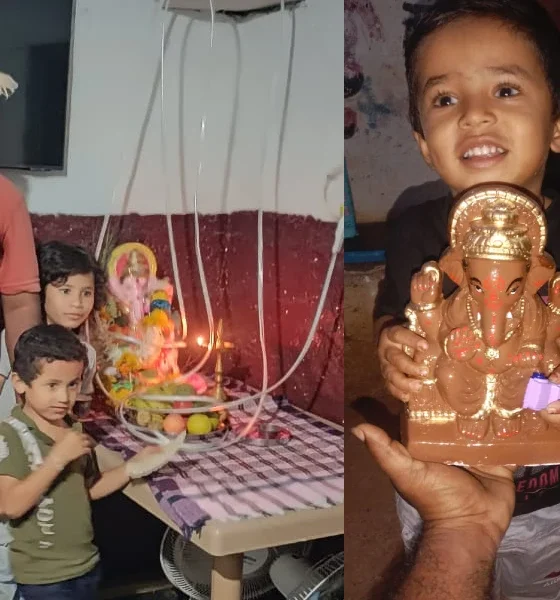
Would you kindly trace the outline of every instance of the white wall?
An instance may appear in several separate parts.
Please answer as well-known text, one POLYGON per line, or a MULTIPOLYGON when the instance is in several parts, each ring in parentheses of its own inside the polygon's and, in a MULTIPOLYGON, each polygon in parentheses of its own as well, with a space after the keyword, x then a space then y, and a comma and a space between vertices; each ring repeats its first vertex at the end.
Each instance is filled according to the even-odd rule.
MULTIPOLYGON (((210 23, 179 16, 173 27, 164 70, 166 149, 170 198, 167 209, 160 143, 160 96, 157 92, 127 212, 151 213, 192 211, 197 168, 200 154, 199 133, 201 116, 206 112, 207 120, 198 202, 200 212, 213 213, 257 209, 261 200, 260 166, 264 128, 270 126, 268 159, 265 166, 264 209, 311 216, 324 220, 337 220, 343 196, 343 177, 337 177, 323 197, 327 174, 341 170, 343 158, 343 138, 341 76, 343 69, 343 3, 339 0, 309 0, 295 11, 295 33, 289 12, 285 19, 285 44, 281 46, 281 20, 278 12, 238 24, 237 29, 229 23, 216 23, 213 53, 209 54, 210 23), (286 92, 290 38, 295 34, 293 68, 289 91, 277 206, 275 202, 276 160, 283 99, 286 92), (268 110, 271 79, 279 61, 282 56, 274 113, 268 110), (184 160, 181 166, 179 158, 181 111, 184 119, 184 160), (180 167, 184 168, 187 206, 181 200, 180 167), (233 136, 229 183, 227 183, 229 140, 233 136), (234 115, 236 80, 239 84, 238 111, 234 115), (182 106, 178 100, 181 88, 185 91, 182 106)), ((46 174, 6 173, 25 191, 30 211, 38 213, 96 214, 119 213, 159 61, 162 23, 170 17, 160 10, 161 3, 154 0, 77 0, 70 111, 67 174, 46 174)))

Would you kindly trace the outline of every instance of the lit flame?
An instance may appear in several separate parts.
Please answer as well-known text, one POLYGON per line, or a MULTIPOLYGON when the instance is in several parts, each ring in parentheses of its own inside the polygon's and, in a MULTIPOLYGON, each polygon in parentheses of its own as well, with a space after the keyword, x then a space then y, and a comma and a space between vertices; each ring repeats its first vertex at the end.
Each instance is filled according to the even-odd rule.
POLYGON ((204 340, 202 336, 198 336, 196 340, 198 346, 202 346, 201 347, 205 345, 204 340))

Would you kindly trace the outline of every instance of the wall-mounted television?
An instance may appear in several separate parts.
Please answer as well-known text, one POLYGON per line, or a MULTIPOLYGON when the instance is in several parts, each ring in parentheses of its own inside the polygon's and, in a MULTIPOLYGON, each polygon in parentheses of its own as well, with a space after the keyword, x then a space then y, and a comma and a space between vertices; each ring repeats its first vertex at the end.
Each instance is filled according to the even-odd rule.
POLYGON ((0 168, 39 170, 64 170, 65 166, 70 68, 74 6, 74 0, 0 0, 0 72, 10 75, 18 84, 17 90, 8 99, 0 96, 0 168))

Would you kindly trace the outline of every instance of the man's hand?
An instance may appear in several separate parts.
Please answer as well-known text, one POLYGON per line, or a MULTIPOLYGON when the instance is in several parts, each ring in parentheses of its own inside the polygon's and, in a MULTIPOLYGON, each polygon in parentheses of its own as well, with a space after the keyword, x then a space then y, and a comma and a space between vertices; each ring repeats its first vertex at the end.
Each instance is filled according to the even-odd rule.
POLYGON ((402 496, 417 509, 424 522, 424 532, 455 532, 474 533, 489 553, 496 550, 509 525, 513 511, 515 498, 513 480, 513 467, 483 467, 466 469, 435 463, 425 463, 412 459, 407 450, 399 443, 390 439, 384 431, 372 425, 360 425, 352 431, 366 446, 402 496))
POLYGON ((419 391, 422 387, 421 378, 428 376, 428 370, 426 366, 417 363, 404 352, 403 346, 425 351, 428 347, 427 342, 421 337, 401 325, 386 325, 381 331, 378 344, 378 354, 381 372, 385 380, 388 391, 395 397, 405 403, 409 401, 410 395, 419 391))

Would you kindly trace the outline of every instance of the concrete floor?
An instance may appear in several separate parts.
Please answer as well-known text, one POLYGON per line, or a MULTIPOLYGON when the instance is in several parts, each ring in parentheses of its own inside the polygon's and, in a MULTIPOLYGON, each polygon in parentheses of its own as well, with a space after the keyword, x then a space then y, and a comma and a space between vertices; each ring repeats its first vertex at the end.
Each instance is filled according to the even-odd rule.
POLYGON ((372 309, 378 283, 384 274, 381 267, 359 269, 351 264, 345 272, 345 427, 346 431, 345 452, 345 600, 384 600, 390 587, 391 571, 398 568, 402 553, 399 527, 394 506, 394 492, 389 480, 380 470, 361 443, 349 433, 350 428, 359 423, 366 421, 380 425, 394 437, 398 436, 399 425, 398 421, 399 403, 384 393, 381 378, 374 361, 372 309))

